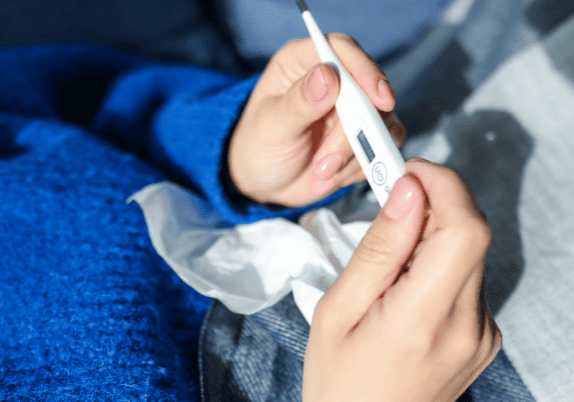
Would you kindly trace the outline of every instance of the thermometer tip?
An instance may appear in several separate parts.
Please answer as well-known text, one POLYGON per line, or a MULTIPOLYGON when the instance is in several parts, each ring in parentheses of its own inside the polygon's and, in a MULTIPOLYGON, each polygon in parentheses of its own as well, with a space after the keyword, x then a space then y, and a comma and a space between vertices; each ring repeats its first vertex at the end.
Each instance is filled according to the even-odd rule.
POLYGON ((308 11, 308 8, 304 0, 296 0, 296 2, 302 14, 304 11, 308 11))

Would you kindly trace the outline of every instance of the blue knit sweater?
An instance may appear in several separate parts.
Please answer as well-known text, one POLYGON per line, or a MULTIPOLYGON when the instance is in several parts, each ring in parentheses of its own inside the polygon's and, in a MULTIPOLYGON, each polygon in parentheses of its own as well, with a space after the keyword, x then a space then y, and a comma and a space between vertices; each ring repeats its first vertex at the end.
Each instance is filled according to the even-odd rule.
POLYGON ((210 301, 183 283, 161 259, 151 246, 143 216, 137 205, 124 203, 129 196, 144 186, 167 178, 201 192, 230 222, 243 223, 274 216, 295 217, 305 210, 269 208, 252 202, 235 193, 225 166, 226 138, 257 78, 246 79, 184 65, 163 65, 113 51, 79 45, 67 46, 48 45, 29 48, 0 49, 0 300, 0 401, 193 401, 198 399, 196 354, 199 328, 210 301))

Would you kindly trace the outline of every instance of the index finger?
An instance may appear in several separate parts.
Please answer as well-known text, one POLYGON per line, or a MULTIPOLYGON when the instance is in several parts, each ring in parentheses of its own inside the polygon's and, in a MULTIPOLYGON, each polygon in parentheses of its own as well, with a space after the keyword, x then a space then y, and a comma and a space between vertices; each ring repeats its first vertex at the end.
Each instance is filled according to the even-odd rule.
MULTIPOLYGON (((393 110, 395 105, 395 98, 384 73, 380 67, 360 46, 351 36, 343 33, 328 33, 326 37, 337 56, 377 109, 388 112, 393 110)), ((291 40, 279 50, 269 64, 266 70, 275 70, 274 78, 271 78, 271 74, 263 74, 262 79, 276 79, 279 75, 283 77, 280 81, 270 82, 265 87, 277 89, 273 96, 281 96, 289 89, 292 84, 306 74, 312 67, 321 62, 317 51, 311 38, 291 40)))
POLYGON ((395 105, 395 98, 387 78, 380 66, 366 53, 355 39, 348 34, 335 32, 327 34, 326 37, 338 58, 350 74, 359 85, 377 109, 387 112, 393 111, 395 105))
POLYGON ((408 161, 405 167, 406 171, 415 175, 420 181, 427 195, 429 206, 436 220, 436 224, 438 228, 450 226, 472 219, 476 219, 486 223, 486 218, 478 206, 472 194, 460 176, 453 170, 444 166, 427 161, 423 159, 413 158, 408 161))
POLYGON ((406 164, 406 170, 417 177, 425 190, 433 216, 435 229, 421 242, 408 272, 408 280, 397 282, 395 291, 416 313, 417 319, 430 321, 433 325, 447 316, 452 310, 453 306, 468 280, 482 274, 484 259, 490 240, 490 228, 484 215, 477 206, 471 193, 460 177, 451 169, 425 161, 411 161, 406 164))

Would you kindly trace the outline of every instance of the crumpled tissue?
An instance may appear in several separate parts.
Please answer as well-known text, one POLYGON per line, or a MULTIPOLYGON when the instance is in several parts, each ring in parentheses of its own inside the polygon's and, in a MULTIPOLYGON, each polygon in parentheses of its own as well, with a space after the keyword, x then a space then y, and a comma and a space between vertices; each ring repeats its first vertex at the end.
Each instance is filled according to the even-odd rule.
POLYGON ((135 200, 142 208, 152 243, 158 253, 183 281, 205 296, 218 299, 231 311, 242 314, 253 314, 275 304, 292 291, 296 303, 306 320, 311 324, 315 306, 324 293, 331 287, 347 264, 354 250, 366 232, 379 208, 373 196, 362 197, 359 187, 330 208, 323 208, 309 212, 301 217, 298 224, 282 218, 268 219, 249 224, 233 226, 221 219, 215 210, 201 197, 173 183, 165 181, 147 186, 131 196, 127 202, 135 200))

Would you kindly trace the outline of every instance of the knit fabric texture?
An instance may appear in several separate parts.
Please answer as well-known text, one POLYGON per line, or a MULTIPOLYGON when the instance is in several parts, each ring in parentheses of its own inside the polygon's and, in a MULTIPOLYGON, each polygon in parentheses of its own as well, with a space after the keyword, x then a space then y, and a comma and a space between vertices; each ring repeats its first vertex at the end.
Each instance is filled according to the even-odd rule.
POLYGON ((182 282, 153 250, 141 210, 134 204, 126 204, 126 198, 145 185, 165 179, 176 181, 205 196, 230 223, 245 223, 273 216, 295 217, 306 209, 272 208, 227 196, 233 192, 221 163, 229 133, 258 77, 247 79, 185 65, 160 64, 105 49, 79 45, 45 45, 28 48, 0 49, 2 79, 0 83, 0 324, 0 400, 80 401, 192 401, 198 398, 197 344, 199 329, 210 302, 182 282))

